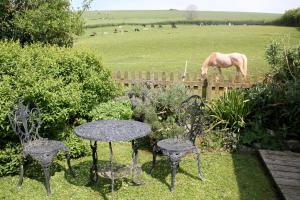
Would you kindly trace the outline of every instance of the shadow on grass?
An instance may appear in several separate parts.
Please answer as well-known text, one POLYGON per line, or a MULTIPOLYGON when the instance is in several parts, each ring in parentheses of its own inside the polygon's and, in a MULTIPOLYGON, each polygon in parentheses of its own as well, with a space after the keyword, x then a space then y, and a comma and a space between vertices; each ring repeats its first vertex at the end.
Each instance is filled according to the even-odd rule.
MULTIPOLYGON (((152 177, 158 180, 164 184, 170 189, 171 189, 171 178, 168 182, 166 179, 167 179, 167 176, 171 175, 171 166, 170 162, 166 159, 156 160, 156 165, 153 172, 152 177)), ((198 174, 194 175, 186 171, 180 167, 179 166, 177 173, 177 174, 181 173, 193 179, 201 181, 197 175, 198 174)), ((147 162, 142 165, 142 170, 146 172, 146 173, 150 175, 149 173, 152 166, 152 160, 151 162, 147 162)), ((197 165, 196 159, 195 161, 195 165, 197 165)), ((176 176, 175 178, 175 183, 176 181, 176 176)), ((180 162, 184 162, 184 159, 183 161, 180 162)))
POLYGON ((280 199, 277 191, 274 184, 271 180, 267 173, 267 172, 257 154, 253 153, 232 153, 232 159, 234 167, 234 171, 235 173, 240 195, 240 200, 258 199, 262 199, 266 200, 271 199, 280 199))
MULTIPOLYGON (((101 195, 103 199, 107 200, 108 198, 108 194, 112 195, 111 194, 111 179, 107 178, 104 177, 99 175, 98 182, 94 184, 90 182, 90 169, 92 165, 92 161, 85 161, 78 164, 72 166, 73 170, 75 174, 75 177, 72 176, 71 173, 65 173, 65 177, 68 182, 74 185, 78 186, 89 187, 95 191, 99 192, 101 195)), ((115 178, 114 183, 114 191, 115 191, 119 190, 122 186, 123 182, 129 185, 133 185, 131 179, 125 178, 115 178)), ((98 160, 99 173, 101 170, 102 166, 109 166, 109 161, 98 160)), ((119 165, 114 163, 114 166, 118 165, 118 167, 124 167, 124 165, 119 165)))
MULTIPOLYGON (((45 180, 46 182, 44 171, 41 165, 35 160, 29 156, 25 159, 24 164, 24 178, 28 178, 39 182, 44 185, 45 189, 45 194, 46 192, 46 187, 45 180)), ((55 173, 58 172, 64 171, 66 175, 68 172, 71 176, 71 174, 70 170, 66 169, 63 165, 59 164, 57 161, 53 161, 51 164, 50 169, 50 189, 51 187, 51 181, 52 183, 51 177, 55 176, 55 173)), ((20 170, 17 175, 18 177, 16 184, 15 182, 15 187, 18 188, 18 184, 20 175, 20 170)), ((25 184, 23 180, 21 187, 25 184)))
MULTIPOLYGON (((44 184, 45 182, 45 177, 44 172, 42 167, 39 163, 28 156, 24 164, 24 178, 26 177, 40 182, 44 184)), ((55 175, 56 172, 59 172, 64 171, 68 173, 69 170, 64 167, 57 162, 53 161, 51 164, 50 169, 50 183, 51 181, 51 177, 55 175)), ((18 175, 20 175, 19 172, 18 175)), ((51 182, 50 185, 51 187, 51 182)), ((17 186, 17 183, 16 184, 17 186)))

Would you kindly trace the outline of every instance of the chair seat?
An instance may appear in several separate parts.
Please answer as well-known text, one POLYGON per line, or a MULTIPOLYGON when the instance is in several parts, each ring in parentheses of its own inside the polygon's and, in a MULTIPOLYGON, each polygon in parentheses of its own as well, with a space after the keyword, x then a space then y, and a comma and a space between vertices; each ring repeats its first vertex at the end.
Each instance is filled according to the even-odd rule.
POLYGON ((60 150, 68 150, 68 149, 63 142, 53 140, 43 139, 38 139, 24 144, 24 153, 27 154, 45 154, 54 153, 54 154, 60 150))
POLYGON ((192 150, 196 147, 192 144, 192 142, 188 140, 179 139, 175 138, 168 138, 170 139, 165 139, 158 142, 157 145, 160 149, 170 152, 187 152, 192 150))

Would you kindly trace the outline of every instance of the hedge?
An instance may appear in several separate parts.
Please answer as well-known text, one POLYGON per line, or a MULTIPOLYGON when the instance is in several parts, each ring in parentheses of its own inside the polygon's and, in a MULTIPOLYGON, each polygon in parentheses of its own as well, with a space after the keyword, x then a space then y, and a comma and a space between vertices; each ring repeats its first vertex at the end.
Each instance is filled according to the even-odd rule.
POLYGON ((44 46, 37 44, 31 45, 21 49, 18 42, 1 41, 0 44, 0 151, 4 151, 4 148, 8 142, 18 143, 18 137, 12 132, 7 115, 11 109, 12 104, 17 97, 23 96, 25 100, 33 102, 41 108, 43 124, 40 132, 43 137, 59 139, 66 138, 66 135, 62 133, 65 127, 70 127, 78 121, 89 120, 88 115, 93 107, 109 100, 120 94, 120 88, 112 81, 110 71, 104 68, 96 55, 88 51, 84 51, 68 48, 61 48, 53 46, 44 46))

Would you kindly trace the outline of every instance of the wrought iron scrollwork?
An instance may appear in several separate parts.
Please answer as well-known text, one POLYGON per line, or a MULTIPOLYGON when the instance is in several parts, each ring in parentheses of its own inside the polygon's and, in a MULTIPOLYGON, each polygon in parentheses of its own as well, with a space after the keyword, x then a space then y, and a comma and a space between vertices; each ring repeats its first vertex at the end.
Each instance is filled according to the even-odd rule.
POLYGON ((54 156, 61 150, 66 152, 68 166, 74 176, 71 166, 70 161, 69 150, 62 142, 53 140, 49 140, 40 136, 38 132, 42 122, 41 119, 41 113, 39 108, 35 107, 31 104, 25 105, 23 104, 24 100, 23 98, 18 98, 15 103, 13 107, 13 112, 9 114, 9 119, 13 130, 19 137, 22 146, 21 153, 20 178, 19 177, 18 187, 22 186, 24 174, 23 160, 29 155, 41 165, 44 171, 45 179, 45 184, 48 196, 51 194, 50 185, 50 167, 54 156))
POLYGON ((188 153, 192 153, 196 156, 198 172, 198 175, 201 180, 204 180, 204 177, 201 172, 200 157, 200 152, 195 145, 195 141, 197 136, 203 133, 203 128, 205 121, 205 106, 204 102, 201 97, 197 95, 193 95, 183 102, 178 110, 178 123, 183 129, 183 133, 176 138, 172 138, 159 141, 153 148, 153 156, 152 167, 150 173, 152 176, 156 161, 156 156, 158 151, 160 151, 169 158, 171 166, 171 173, 172 177, 171 182, 171 192, 175 191, 174 190, 176 172, 177 172, 181 159, 188 153))

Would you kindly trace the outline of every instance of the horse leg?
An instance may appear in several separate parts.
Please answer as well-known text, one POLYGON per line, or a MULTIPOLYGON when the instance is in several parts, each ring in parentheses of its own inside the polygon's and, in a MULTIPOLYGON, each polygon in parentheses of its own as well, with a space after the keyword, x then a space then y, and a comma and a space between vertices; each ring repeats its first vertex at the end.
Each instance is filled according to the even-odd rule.
POLYGON ((236 68, 236 80, 239 81, 240 80, 241 72, 241 66, 237 65, 236 68))
POLYGON ((219 75, 220 75, 220 79, 223 80, 223 76, 222 71, 220 67, 218 67, 219 75))

